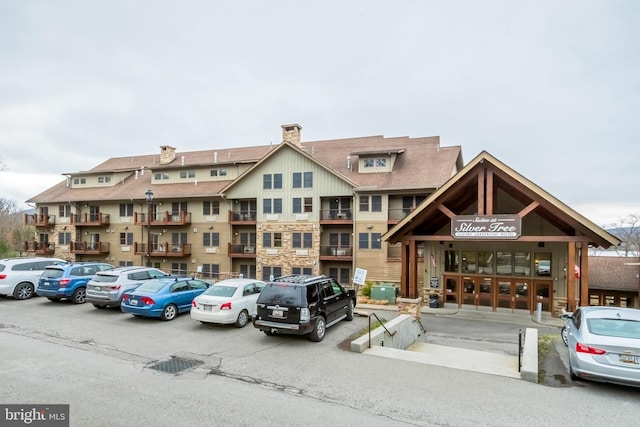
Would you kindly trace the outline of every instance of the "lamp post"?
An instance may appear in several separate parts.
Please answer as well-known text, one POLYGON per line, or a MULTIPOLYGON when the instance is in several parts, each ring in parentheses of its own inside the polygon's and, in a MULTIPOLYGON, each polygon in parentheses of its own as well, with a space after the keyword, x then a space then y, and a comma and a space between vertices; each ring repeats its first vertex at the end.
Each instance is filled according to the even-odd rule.
POLYGON ((151 218, 151 204, 153 200, 154 192, 149 188, 145 193, 146 200, 147 206, 147 260, 146 264, 148 268, 152 266, 150 255, 151 257, 151 234, 150 230, 151 218))

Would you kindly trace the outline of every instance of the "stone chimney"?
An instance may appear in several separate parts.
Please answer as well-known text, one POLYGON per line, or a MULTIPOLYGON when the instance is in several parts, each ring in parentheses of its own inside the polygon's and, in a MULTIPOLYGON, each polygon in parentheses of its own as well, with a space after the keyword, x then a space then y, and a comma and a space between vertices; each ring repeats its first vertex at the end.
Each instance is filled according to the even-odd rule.
POLYGON ((166 145, 159 147, 161 148, 161 152, 160 163, 162 165, 169 164, 176 159, 176 148, 171 146, 166 145))
POLYGON ((297 124, 289 124, 287 125, 282 125, 283 135, 283 142, 288 142, 293 144, 301 148, 301 140, 300 136, 301 126, 297 124))

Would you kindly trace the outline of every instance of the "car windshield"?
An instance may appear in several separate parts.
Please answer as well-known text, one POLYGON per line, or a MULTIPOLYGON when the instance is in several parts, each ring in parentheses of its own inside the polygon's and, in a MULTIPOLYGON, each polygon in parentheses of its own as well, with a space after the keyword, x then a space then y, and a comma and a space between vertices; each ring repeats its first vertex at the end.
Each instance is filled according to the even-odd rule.
POLYGON ((54 279, 61 278, 63 275, 63 270, 58 268, 50 269, 52 268, 48 268, 43 271, 43 272, 41 277, 45 278, 54 279))
POLYGON ((283 284, 271 283, 263 288, 260 294, 258 302, 263 301, 269 301, 270 303, 286 305, 293 305, 297 306, 301 305, 302 297, 301 287, 295 286, 291 286, 283 284))
POLYGON ((640 321, 619 319, 597 318, 593 318, 591 319, 587 319, 587 325, 589 332, 595 335, 610 336, 612 337, 640 339, 640 321))
POLYGON ((213 296, 226 297, 232 297, 235 292, 237 288, 236 287, 220 285, 213 285, 206 290, 203 295, 213 296))
POLYGON ((109 283, 116 282, 118 278, 118 276, 107 274, 98 274, 93 277, 92 281, 94 282, 98 282, 109 283))
POLYGON ((150 280, 140 285, 136 290, 138 291, 151 293, 155 293, 162 289, 166 284, 166 282, 164 281, 154 280, 150 280))

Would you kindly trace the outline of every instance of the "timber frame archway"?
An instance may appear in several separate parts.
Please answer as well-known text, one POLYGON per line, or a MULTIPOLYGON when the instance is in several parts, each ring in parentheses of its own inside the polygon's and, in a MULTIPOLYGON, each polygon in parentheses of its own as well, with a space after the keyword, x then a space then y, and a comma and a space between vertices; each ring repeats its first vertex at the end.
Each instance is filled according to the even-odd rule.
MULTIPOLYGON (((588 246, 607 248, 620 244, 619 240, 486 152, 483 151, 381 238, 391 244, 401 243, 401 296, 409 298, 426 297, 428 293, 437 293, 442 301, 447 302, 445 277, 463 277, 465 270, 459 266, 457 271, 444 261, 453 252, 462 260, 464 253, 490 254, 492 265, 485 264, 486 268, 466 271, 471 275, 486 281, 508 279, 550 284, 549 296, 527 294, 529 311, 534 310, 537 301, 543 301, 550 312, 558 314, 562 307, 572 311, 579 305, 588 305, 588 246), (501 272, 495 259, 501 255, 515 257, 527 253, 530 261, 508 271, 508 265, 504 265, 501 272), (424 264, 418 263, 418 245, 424 245, 424 264), (543 265, 541 260, 532 257, 549 254, 543 265), (429 288, 419 289, 418 283, 430 284, 429 288)), ((491 309, 495 310, 506 304, 506 292, 500 300, 498 291, 490 290, 491 309)), ((462 294, 458 287, 457 294, 448 300, 461 305, 462 294)), ((517 298, 509 291, 509 297, 517 298)))

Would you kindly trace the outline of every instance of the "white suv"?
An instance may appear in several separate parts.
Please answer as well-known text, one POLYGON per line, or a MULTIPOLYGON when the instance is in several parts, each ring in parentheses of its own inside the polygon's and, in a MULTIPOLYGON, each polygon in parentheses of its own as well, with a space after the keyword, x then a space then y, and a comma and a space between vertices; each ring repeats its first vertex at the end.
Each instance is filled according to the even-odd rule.
POLYGON ((40 276, 48 265, 66 263, 64 259, 41 257, 18 257, 16 258, 8 258, 0 260, 0 295, 11 296, 16 299, 23 300, 33 297, 37 288, 40 276))
POLYGON ((95 308, 101 309, 108 307, 119 307, 120 305, 123 293, 136 288, 147 280, 170 276, 169 274, 156 268, 139 266, 129 266, 98 272, 93 278, 87 282, 86 291, 86 301, 93 304, 95 308))

